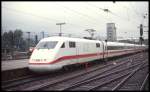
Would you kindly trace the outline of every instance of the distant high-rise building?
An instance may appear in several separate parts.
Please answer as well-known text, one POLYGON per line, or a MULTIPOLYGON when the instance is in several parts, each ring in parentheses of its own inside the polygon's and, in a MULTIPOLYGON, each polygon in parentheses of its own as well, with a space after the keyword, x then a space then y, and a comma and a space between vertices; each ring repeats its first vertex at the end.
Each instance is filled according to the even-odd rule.
POLYGON ((116 41, 117 39, 116 30, 115 23, 107 23, 107 40, 110 41, 116 41))

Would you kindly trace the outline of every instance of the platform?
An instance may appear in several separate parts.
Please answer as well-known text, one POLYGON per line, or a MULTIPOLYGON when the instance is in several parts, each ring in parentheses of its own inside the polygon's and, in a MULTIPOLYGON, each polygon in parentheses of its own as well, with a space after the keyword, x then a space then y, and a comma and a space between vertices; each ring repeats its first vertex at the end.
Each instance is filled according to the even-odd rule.
POLYGON ((14 60, 2 61, 1 64, 1 69, 2 67, 1 71, 11 70, 15 69, 24 68, 28 66, 28 60, 30 59, 22 59, 20 60, 14 60))

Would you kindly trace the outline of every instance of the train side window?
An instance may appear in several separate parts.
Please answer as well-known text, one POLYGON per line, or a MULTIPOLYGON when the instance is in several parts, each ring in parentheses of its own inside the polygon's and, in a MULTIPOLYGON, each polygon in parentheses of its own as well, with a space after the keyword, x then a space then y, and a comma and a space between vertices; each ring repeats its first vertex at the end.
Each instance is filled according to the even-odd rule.
POLYGON ((61 47, 61 48, 65 48, 65 43, 63 43, 61 47))
POLYGON ((69 47, 71 48, 75 48, 76 46, 75 42, 69 42, 69 47))
POLYGON ((96 43, 96 47, 99 48, 100 46, 100 44, 98 43, 96 43))

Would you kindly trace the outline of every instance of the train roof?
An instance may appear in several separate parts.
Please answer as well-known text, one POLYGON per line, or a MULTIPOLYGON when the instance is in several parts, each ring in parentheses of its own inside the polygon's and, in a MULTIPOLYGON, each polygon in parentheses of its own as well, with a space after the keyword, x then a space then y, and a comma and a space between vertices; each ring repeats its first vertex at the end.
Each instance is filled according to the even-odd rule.
POLYGON ((114 42, 107 42, 107 45, 110 46, 124 46, 124 43, 114 42))
POLYGON ((65 37, 53 36, 54 37, 50 37, 42 39, 41 41, 73 41, 77 42, 81 41, 82 42, 91 42, 95 43, 96 42, 101 42, 98 40, 91 40, 80 38, 75 38, 65 37))
MULTIPOLYGON (((140 45, 127 43, 115 42, 107 42, 107 45, 110 46, 142 46, 140 45)), ((146 45, 141 45, 144 46, 146 45)))
MULTIPOLYGON (((86 39, 80 38, 76 38, 64 37, 60 36, 62 37, 58 36, 55 36, 51 37, 44 38, 40 41, 69 41, 82 42, 87 42, 98 43, 103 42, 105 45, 106 43, 105 41, 93 40, 86 39)), ((115 42, 107 42, 108 47, 109 46, 142 46, 140 45, 127 43, 115 42)), ((146 45, 141 45, 144 46, 146 45)))

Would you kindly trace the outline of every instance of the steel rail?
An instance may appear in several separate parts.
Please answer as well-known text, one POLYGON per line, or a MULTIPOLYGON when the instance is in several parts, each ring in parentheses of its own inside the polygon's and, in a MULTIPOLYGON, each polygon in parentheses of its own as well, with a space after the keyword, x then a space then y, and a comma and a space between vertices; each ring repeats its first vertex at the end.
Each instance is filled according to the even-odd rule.
MULTIPOLYGON (((85 72, 84 73, 82 72, 76 75, 66 77, 63 79, 58 80, 54 80, 52 83, 52 81, 39 85, 33 86, 29 88, 23 89, 24 90, 40 90, 47 87, 51 85, 54 85, 60 82, 61 82, 71 79, 76 78, 76 77, 84 75, 92 72, 96 71, 105 67, 107 67, 111 65, 115 65, 113 63, 112 64, 106 65, 102 67, 97 68, 97 69, 85 72)), ((129 62, 130 61, 125 61, 127 62, 121 62, 121 64, 116 65, 112 67, 109 69, 105 70, 102 72, 98 74, 93 76, 94 77, 100 74, 110 70, 117 67, 129 62)))
MULTIPOLYGON (((35 81, 41 79, 41 78, 34 78, 34 79, 31 79, 32 78, 35 77, 35 76, 32 75, 32 76, 27 76, 27 77, 17 78, 18 79, 8 80, 8 81, 4 81, 5 85, 2 86, 3 89, 8 89, 12 87, 15 87, 15 86, 21 85, 29 82, 35 81), (27 80, 27 79, 29 79, 27 80), (29 78, 30 78, 30 79, 29 78), (19 82, 18 82, 19 81, 19 82)), ((107 67, 107 66, 112 65, 112 63, 107 65, 106 65, 102 67, 101 68, 107 67)), ((117 62, 121 62, 117 60, 116 62, 116 64, 117 62)), ((112 62, 114 62, 113 60, 112 62)), ((125 57, 126 58, 126 57, 125 57)), ((99 69, 99 68, 98 68, 99 69)), ((43 78, 42 78, 43 79, 43 78)))
MULTIPOLYGON (((136 56, 136 55, 133 55, 129 57, 125 57, 118 60, 115 60, 115 62, 118 62, 118 61, 120 62, 119 60, 123 60, 124 58, 127 58, 129 60, 131 58, 134 57, 134 59, 137 59, 138 57, 134 57, 134 56, 136 56)), ((8 80, 9 81, 3 82, 3 83, 6 83, 6 84, 10 82, 18 81, 18 79, 20 80, 24 78, 18 78, 18 79, 14 79, 14 80, 8 80)), ((9 88, 9 87, 13 87, 18 85, 20 85, 20 83, 14 83, 14 84, 17 84, 17 85, 10 84, 10 85, 6 85, 6 88, 8 87, 9 88)), ((21 84, 27 83, 32 81, 28 81, 26 82, 26 81, 21 83, 21 84)), ((99 69, 104 68, 104 67, 107 67, 107 65, 104 66, 99 69)), ((39 80, 38 79, 35 79, 33 81, 39 80)), ((112 65, 113 63, 109 64, 112 65)), ((5 88, 4 86, 2 88, 5 88)), ((114 62, 113 60, 112 62, 114 62)), ((89 71, 88 73, 90 73, 89 71)), ((97 69, 97 68, 96 69, 97 69)), ((95 71, 96 71, 96 70, 95 71)), ((40 79, 40 78, 39 78, 40 79)))
POLYGON ((141 92, 144 88, 148 79, 149 75, 148 73, 144 80, 141 87, 140 86, 140 90, 141 92))
POLYGON ((33 75, 27 75, 29 76, 25 76, 14 79, 5 81, 2 81, 2 83, 3 85, 8 84, 12 82, 19 81, 17 80, 21 80, 35 76, 33 75))
MULTIPOLYGON (((107 74, 107 73, 103 75, 96 77, 92 79, 89 79, 91 78, 81 81, 77 82, 72 85, 68 87, 66 87, 60 90, 68 90, 81 85, 84 84, 85 84, 92 81, 102 78, 109 76, 113 74, 121 72, 134 67, 140 65, 142 63, 138 63, 136 64, 131 66, 118 70, 111 72, 107 74)), ((122 75, 122 77, 123 77, 123 76, 122 75)), ((119 78, 120 78, 120 77, 119 76, 119 78)), ((105 84, 105 83, 104 82, 104 84, 105 84)), ((95 87, 96 89, 96 86, 95 87)))
MULTIPOLYGON (((139 67, 132 71, 132 73, 126 77, 117 85, 112 89, 112 91, 117 90, 119 88, 130 78, 138 71, 140 70, 140 68, 147 62, 143 62, 145 63, 142 63, 139 67)), ((147 66, 148 66, 148 65, 147 64, 147 66)))

